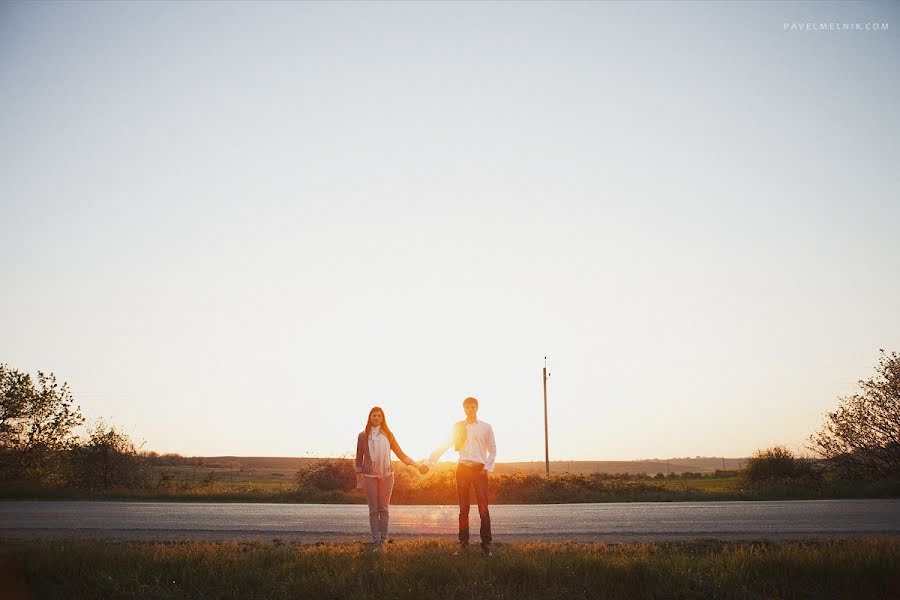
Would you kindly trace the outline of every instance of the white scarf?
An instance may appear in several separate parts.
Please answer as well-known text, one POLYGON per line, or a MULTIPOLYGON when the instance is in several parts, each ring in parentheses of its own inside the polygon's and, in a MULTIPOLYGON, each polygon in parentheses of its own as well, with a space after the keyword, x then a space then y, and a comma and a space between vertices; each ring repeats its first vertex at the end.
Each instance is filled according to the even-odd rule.
POLYGON ((386 435, 382 432, 380 426, 373 426, 370 430, 368 441, 370 455, 373 467, 373 477, 382 477, 392 473, 390 454, 391 451, 389 442, 386 435))

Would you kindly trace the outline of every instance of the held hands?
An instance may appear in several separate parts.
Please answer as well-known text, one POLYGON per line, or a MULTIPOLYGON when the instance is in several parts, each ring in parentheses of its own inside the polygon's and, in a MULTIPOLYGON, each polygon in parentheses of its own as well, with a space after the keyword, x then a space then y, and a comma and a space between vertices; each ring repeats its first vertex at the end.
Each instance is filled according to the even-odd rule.
POLYGON ((428 466, 423 463, 419 463, 417 466, 418 470, 419 470, 420 474, 424 475, 424 474, 428 473, 429 469, 428 466))

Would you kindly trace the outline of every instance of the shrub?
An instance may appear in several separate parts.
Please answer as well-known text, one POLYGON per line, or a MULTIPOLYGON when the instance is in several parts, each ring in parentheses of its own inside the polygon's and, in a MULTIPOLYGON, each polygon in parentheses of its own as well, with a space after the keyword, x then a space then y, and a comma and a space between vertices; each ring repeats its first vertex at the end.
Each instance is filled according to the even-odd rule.
POLYGON ((779 446, 757 451, 748 461, 742 472, 744 479, 752 486, 780 483, 813 483, 818 482, 820 478, 811 461, 796 457, 789 449, 779 446))
POLYGON ((295 479, 298 489, 312 488, 324 491, 350 491, 356 486, 356 475, 353 461, 349 459, 328 458, 315 460, 307 466, 298 470, 295 479))
POLYGON ((145 486, 149 480, 149 473, 144 459, 137 451, 129 437, 112 427, 107 428, 102 419, 92 431, 87 441, 74 447, 71 454, 73 485, 81 488, 95 490, 108 490, 115 487, 137 488, 145 486))

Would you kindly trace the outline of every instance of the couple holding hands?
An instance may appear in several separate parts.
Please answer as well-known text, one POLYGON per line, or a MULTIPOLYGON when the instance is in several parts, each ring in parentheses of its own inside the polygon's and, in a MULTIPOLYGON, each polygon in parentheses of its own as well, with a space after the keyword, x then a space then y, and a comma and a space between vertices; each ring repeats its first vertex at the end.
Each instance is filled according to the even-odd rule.
POLYGON ((466 419, 454 424, 448 441, 431 454, 424 463, 418 463, 404 454, 387 424, 383 410, 376 406, 370 410, 365 428, 358 436, 355 468, 358 488, 364 491, 368 500, 370 525, 375 552, 380 552, 383 544, 388 538, 389 504, 394 482, 391 461, 391 451, 406 465, 416 466, 421 474, 425 474, 452 445, 459 454, 456 477, 459 506, 459 554, 467 549, 469 540, 470 489, 474 488, 481 524, 480 532, 482 553, 491 557, 490 545, 492 540, 488 502, 488 473, 493 471, 496 454, 496 446, 492 426, 477 419, 478 400, 471 396, 462 401, 466 419))

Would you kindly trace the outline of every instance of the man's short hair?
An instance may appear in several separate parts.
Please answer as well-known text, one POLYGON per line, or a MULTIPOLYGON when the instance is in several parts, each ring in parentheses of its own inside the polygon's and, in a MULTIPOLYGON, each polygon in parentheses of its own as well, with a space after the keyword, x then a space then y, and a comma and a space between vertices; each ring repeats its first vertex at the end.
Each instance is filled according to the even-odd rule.
POLYGON ((472 397, 467 397, 463 402, 463 406, 467 405, 468 404, 473 404, 477 406, 478 406, 478 401, 476 398, 472 397))

